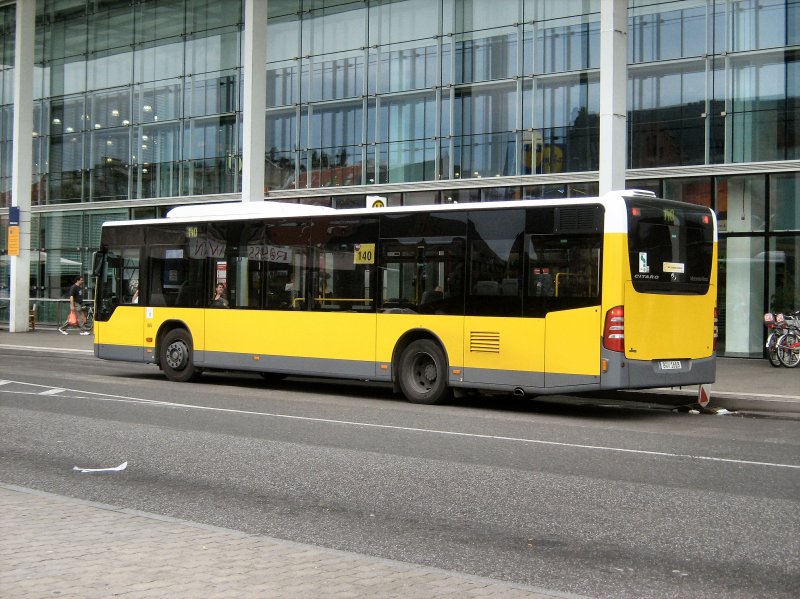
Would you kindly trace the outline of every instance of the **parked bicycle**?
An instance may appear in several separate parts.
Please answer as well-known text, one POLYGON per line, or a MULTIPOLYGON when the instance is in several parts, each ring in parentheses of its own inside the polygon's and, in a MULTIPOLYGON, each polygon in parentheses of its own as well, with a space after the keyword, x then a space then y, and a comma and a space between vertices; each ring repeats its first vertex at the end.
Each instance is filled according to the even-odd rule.
POLYGON ((768 330, 768 334, 765 346, 768 360, 773 367, 786 366, 792 368, 800 364, 800 310, 786 314, 780 313, 765 313, 763 319, 768 330))
POLYGON ((800 364, 800 310, 789 314, 784 315, 783 322, 785 332, 778 338, 775 344, 775 350, 781 364, 789 368, 793 368, 800 364))
POLYGON ((784 333, 784 319, 783 314, 765 313, 763 317, 763 321, 768 330, 768 334, 765 346, 768 360, 773 367, 781 367, 781 362, 778 356, 777 347, 778 340, 784 333))

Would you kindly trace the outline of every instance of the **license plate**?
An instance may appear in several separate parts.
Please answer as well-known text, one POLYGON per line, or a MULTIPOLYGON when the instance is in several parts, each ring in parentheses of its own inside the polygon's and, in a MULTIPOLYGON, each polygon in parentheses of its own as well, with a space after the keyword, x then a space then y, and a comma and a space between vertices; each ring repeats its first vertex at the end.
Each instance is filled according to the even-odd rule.
POLYGON ((660 361, 660 368, 663 370, 678 370, 682 369, 682 365, 680 361, 660 361))

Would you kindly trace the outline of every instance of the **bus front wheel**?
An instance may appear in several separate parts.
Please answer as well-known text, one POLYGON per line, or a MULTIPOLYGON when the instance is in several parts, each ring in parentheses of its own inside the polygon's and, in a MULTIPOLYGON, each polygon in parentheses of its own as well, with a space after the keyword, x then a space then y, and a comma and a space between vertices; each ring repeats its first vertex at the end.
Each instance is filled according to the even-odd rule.
POLYGON ((187 330, 178 328, 169 331, 165 336, 160 346, 160 365, 166 377, 170 380, 178 382, 185 382, 196 378, 201 371, 195 368, 192 358, 192 352, 193 348, 191 336, 187 330))
POLYGON ((444 354, 439 345, 431 340, 423 339, 412 342, 402 353, 399 362, 398 384, 403 394, 410 402, 422 404, 433 404, 441 402, 448 398, 450 389, 447 385, 447 366, 444 354))

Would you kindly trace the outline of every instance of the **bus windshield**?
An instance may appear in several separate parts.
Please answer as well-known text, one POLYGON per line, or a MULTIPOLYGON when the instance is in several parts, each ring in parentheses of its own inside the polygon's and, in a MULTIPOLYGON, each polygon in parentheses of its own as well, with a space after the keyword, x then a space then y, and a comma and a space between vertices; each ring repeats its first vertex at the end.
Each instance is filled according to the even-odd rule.
POLYGON ((713 257, 713 224, 710 210, 701 206, 695 207, 680 203, 660 201, 656 204, 643 199, 627 199, 629 259, 633 285, 636 291, 646 293, 705 294, 708 290, 711 277, 713 257))

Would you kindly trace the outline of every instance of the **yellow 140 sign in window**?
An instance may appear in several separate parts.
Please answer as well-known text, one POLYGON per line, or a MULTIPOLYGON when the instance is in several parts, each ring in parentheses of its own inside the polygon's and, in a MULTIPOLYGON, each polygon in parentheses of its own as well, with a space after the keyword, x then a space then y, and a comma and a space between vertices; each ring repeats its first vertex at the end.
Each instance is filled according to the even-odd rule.
POLYGON ((354 248, 354 264, 374 264, 375 256, 375 244, 356 244, 354 248))

